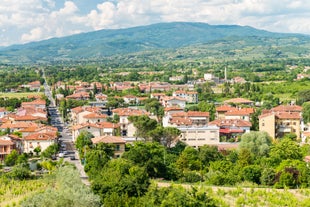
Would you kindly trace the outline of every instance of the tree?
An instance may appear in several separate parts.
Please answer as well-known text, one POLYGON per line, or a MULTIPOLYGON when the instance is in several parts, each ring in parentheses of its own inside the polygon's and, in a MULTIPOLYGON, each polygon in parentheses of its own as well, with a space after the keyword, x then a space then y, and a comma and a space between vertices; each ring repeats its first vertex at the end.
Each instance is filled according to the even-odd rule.
POLYGON ((304 104, 303 102, 302 109, 302 115, 304 123, 310 123, 310 102, 305 102, 304 104))
POLYGON ((239 149, 247 149, 256 156, 267 156, 269 152, 272 141, 271 137, 269 136, 267 132, 263 132, 259 131, 258 132, 254 131, 252 132, 246 133, 241 136, 241 140, 239 145, 239 149))
POLYGON ((215 146, 211 146, 205 145, 201 147, 199 147, 198 152, 199 152, 198 154, 199 158, 203 165, 204 166, 209 166, 209 163, 213 161, 221 160, 223 157, 223 155, 219 152, 217 147, 215 146))
POLYGON ((198 155, 198 151, 192 147, 188 146, 187 146, 181 154, 178 159, 176 163, 176 165, 179 169, 183 171, 190 170, 200 170, 202 165, 200 160, 199 159, 198 155))
POLYGON ((145 108, 147 111, 152 113, 157 116, 158 120, 161 120, 164 114, 164 112, 162 104, 155 98, 149 98, 151 99, 147 99, 143 102, 145 102, 145 108))
POLYGON ((260 179, 262 171, 262 168, 260 166, 256 165, 248 165, 250 166, 245 166, 242 170, 242 176, 244 180, 256 183, 256 184, 260 184, 260 179))
POLYGON ((34 151, 36 154, 36 156, 39 156, 40 151, 41 153, 41 148, 39 146, 35 148, 34 151))
POLYGON ((155 129, 157 125, 157 121, 148 117, 147 115, 143 115, 141 116, 129 116, 128 119, 129 121, 133 123, 133 124, 136 128, 135 136, 137 137, 148 138, 149 138, 149 132, 155 129))
POLYGON ((90 147, 92 144, 91 138, 95 137, 90 132, 86 131, 82 131, 78 136, 76 140, 76 147, 79 151, 80 153, 82 152, 84 147, 90 147))
POLYGON ((288 138, 285 138, 271 148, 270 153, 270 157, 274 159, 276 163, 277 162, 281 162, 282 160, 291 159, 301 160, 302 158, 302 154, 299 145, 294 141, 288 138))
POLYGON ((19 156, 17 151, 16 150, 12 150, 11 153, 6 156, 4 161, 5 165, 10 166, 12 166, 16 164, 18 157, 19 156))
POLYGON ((165 127, 163 130, 163 136, 161 142, 164 146, 170 148, 173 140, 175 140, 181 133, 182 132, 178 129, 174 127, 165 127))
POLYGON ((59 148, 58 144, 53 144, 49 146, 48 146, 45 150, 41 152, 41 157, 46 158, 50 158, 58 152, 59 148))
POLYGON ((141 142, 136 142, 130 149, 123 154, 122 158, 130 160, 135 164, 136 164, 142 167, 145 167, 147 172, 150 177, 161 178, 165 178, 167 170, 165 162, 166 151, 164 147, 158 143, 156 142, 151 143, 149 142, 145 143, 141 142))
POLYGON ((310 90, 302 90, 304 91, 299 91, 297 95, 297 104, 302 105, 304 105, 302 104, 308 101, 310 101, 310 90))

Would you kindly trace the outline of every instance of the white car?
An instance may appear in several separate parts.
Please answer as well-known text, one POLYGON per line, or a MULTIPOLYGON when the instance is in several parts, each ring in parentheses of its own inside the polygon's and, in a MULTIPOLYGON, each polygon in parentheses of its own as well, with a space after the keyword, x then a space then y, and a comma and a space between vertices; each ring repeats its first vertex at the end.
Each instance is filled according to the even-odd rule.
POLYGON ((59 157, 62 158, 63 158, 65 154, 63 153, 59 153, 59 157))

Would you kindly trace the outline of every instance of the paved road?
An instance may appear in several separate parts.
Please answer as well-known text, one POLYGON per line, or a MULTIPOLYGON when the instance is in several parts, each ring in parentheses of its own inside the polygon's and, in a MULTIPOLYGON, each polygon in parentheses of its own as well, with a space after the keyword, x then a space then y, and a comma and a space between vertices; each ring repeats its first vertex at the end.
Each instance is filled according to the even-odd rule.
POLYGON ((59 141, 61 144, 61 152, 66 151, 67 154, 64 157, 65 161, 67 161, 75 165, 79 172, 83 183, 86 185, 90 185, 89 180, 88 182, 88 177, 84 170, 84 166, 81 164, 78 153, 72 141, 72 135, 66 123, 64 123, 56 106, 54 98, 52 97, 52 93, 47 83, 44 71, 43 72, 43 77, 45 80, 44 86, 45 90, 45 94, 49 99, 51 102, 50 107, 49 105, 48 110, 51 120, 51 125, 55 127, 57 127, 58 130, 61 134, 61 138, 60 136, 59 141), (76 159, 71 159, 71 157, 73 157, 76 159))

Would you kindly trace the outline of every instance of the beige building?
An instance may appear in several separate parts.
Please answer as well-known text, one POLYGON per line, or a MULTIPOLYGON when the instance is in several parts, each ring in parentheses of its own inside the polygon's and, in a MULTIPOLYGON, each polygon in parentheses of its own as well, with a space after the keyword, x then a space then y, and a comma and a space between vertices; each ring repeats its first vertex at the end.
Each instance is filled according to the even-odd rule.
POLYGON ((110 136, 106 135, 108 136, 104 136, 96 137, 91 139, 93 143, 93 144, 104 143, 109 144, 113 144, 115 146, 114 151, 114 158, 119 158, 125 151, 125 147, 126 141, 121 138, 123 137, 115 136, 110 136))
POLYGON ((219 127, 215 126, 205 126, 203 127, 178 127, 178 128, 181 132, 179 139, 181 141, 192 147, 197 148, 204 145, 215 145, 219 144, 220 140, 219 133, 219 127))
POLYGON ((301 114, 298 112, 271 112, 261 115, 259 118, 259 130, 261 131, 265 131, 273 138, 280 138, 284 136, 286 134, 292 133, 296 134, 298 140, 301 136, 301 129, 300 125, 301 121, 301 114))

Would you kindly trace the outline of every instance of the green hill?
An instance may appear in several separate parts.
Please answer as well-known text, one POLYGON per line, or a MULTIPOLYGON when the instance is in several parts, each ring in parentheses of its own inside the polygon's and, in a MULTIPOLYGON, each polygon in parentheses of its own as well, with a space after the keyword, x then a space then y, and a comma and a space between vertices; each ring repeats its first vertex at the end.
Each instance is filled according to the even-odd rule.
MULTIPOLYGON (((274 33, 246 26, 228 25, 211 25, 203 23, 193 23, 177 22, 175 23, 162 23, 125 29, 107 30, 103 30, 75 35, 61 38, 54 38, 47 40, 20 45, 16 45, 4 48, 0 48, 0 63, 32 63, 56 61, 72 61, 84 59, 98 59, 111 56, 120 55, 124 55, 134 53, 156 51, 164 49, 177 49, 181 48, 194 47, 208 44, 209 46, 213 44, 219 46, 219 43, 229 43, 231 48, 237 41, 243 41, 250 45, 273 46, 278 40, 287 45, 299 45, 310 42, 309 36, 293 34, 274 33)), ((240 47, 240 43, 235 46, 240 47)))

